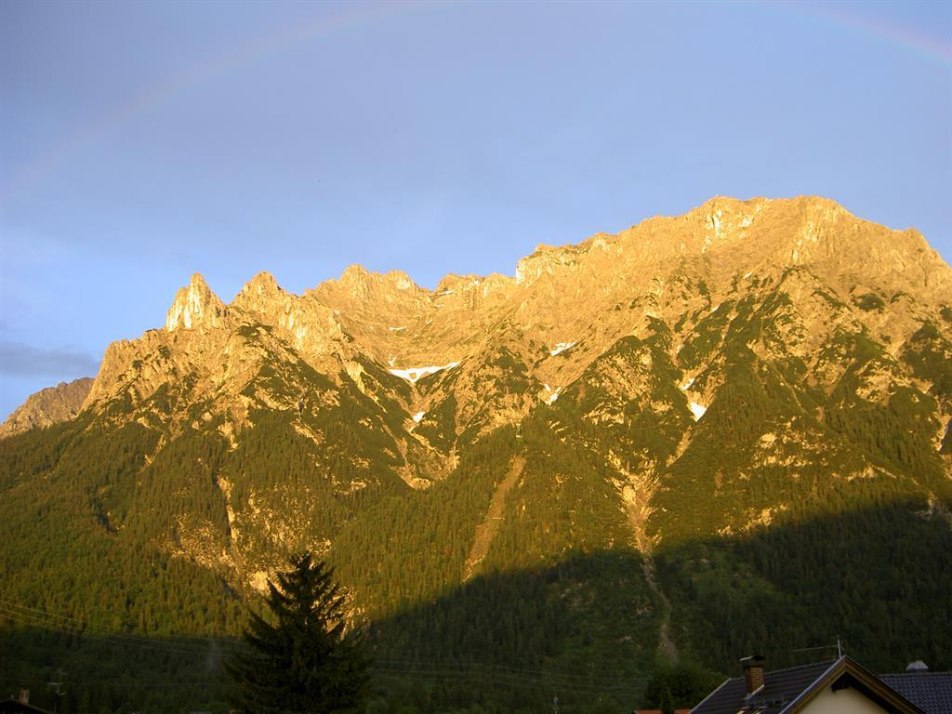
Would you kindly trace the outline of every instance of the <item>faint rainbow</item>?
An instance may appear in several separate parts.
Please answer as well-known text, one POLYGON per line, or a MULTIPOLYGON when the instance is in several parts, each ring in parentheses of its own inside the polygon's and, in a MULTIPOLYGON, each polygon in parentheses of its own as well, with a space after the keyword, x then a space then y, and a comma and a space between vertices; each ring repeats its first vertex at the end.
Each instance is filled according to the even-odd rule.
POLYGON ((852 9, 853 5, 842 3, 819 4, 799 2, 785 2, 784 7, 801 15, 827 22, 836 26, 857 32, 900 47, 930 62, 936 62, 947 69, 952 68, 952 43, 937 36, 865 15, 852 9))
POLYGON ((423 7, 421 2, 397 0, 386 0, 382 2, 364 5, 349 4, 344 11, 330 15, 314 15, 291 26, 282 27, 270 33, 256 37, 231 50, 204 60, 182 71, 168 75, 156 83, 114 105, 91 122, 79 127, 59 140, 13 175, 8 185, 0 194, 0 206, 51 172, 72 155, 112 130, 161 105, 171 97, 191 87, 208 81, 222 74, 278 52, 285 51, 313 39, 423 7))
MULTIPOLYGON (((52 171, 70 156, 116 127, 126 123, 160 105, 170 97, 192 86, 276 52, 287 50, 311 39, 428 5, 421 1, 386 0, 374 4, 349 6, 336 15, 316 15, 291 27, 284 27, 248 42, 232 50, 208 59, 184 71, 170 75, 133 96, 117 104, 90 123, 80 127, 53 145, 13 175, 8 187, 0 193, 0 206, 8 202, 10 198, 52 171)), ((793 12, 892 43, 947 68, 952 67, 952 44, 918 31, 863 16, 840 5, 824 5, 787 2, 782 5, 793 12)), ((762 3, 763 7, 772 7, 771 3, 762 3)))

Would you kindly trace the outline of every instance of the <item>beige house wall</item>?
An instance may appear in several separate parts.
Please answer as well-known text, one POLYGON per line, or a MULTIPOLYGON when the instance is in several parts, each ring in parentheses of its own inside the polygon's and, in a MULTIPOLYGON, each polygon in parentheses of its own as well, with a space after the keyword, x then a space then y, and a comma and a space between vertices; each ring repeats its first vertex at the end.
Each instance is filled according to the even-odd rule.
POLYGON ((803 711, 804 714, 883 714, 886 710, 880 707, 861 693, 852 688, 842 689, 834 692, 829 685, 813 699, 803 711))

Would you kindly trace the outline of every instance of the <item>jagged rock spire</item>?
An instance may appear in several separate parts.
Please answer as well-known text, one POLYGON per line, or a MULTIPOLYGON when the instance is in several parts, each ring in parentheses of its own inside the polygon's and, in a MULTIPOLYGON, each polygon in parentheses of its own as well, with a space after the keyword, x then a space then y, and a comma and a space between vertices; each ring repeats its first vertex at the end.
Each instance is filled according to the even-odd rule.
POLYGON ((167 315, 166 324, 166 330, 170 332, 180 328, 193 329, 201 325, 205 325, 218 328, 227 308, 208 286, 202 275, 197 273, 192 276, 189 286, 179 290, 167 315))

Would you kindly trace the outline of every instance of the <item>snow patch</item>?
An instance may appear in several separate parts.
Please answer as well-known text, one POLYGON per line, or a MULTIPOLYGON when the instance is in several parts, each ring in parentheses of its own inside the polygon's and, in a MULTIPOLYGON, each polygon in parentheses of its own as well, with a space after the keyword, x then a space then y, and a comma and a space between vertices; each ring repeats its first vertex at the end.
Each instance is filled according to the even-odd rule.
POLYGON ((398 332, 405 331, 407 328, 404 326, 388 326, 388 330, 392 332, 398 332))
MULTIPOLYGON (((695 401, 688 399, 688 404, 693 416, 694 420, 697 421, 705 414, 707 407, 695 401)), ((692 377, 685 382, 678 385, 678 389, 687 396, 688 392, 694 384, 695 378, 692 377)))
POLYGON ((417 413, 412 416, 413 421, 417 423, 420 423, 426 413, 421 411, 417 413))
POLYGON ((550 385, 546 384, 543 386, 548 394, 544 397, 543 401, 547 404, 551 405, 557 400, 561 391, 562 387, 557 387, 553 389, 550 385))
POLYGON ((452 362, 445 365, 437 366, 433 366, 415 367, 407 369, 392 369, 387 370, 392 374, 413 383, 415 383, 420 379, 445 369, 451 369, 457 367, 460 362, 452 362))
POLYGON ((555 356, 571 348, 577 344, 577 342, 558 342, 549 352, 551 356, 555 356))
POLYGON ((694 417, 694 420, 697 421, 701 419, 704 415, 706 413, 707 407, 693 401, 689 401, 689 407, 694 417))

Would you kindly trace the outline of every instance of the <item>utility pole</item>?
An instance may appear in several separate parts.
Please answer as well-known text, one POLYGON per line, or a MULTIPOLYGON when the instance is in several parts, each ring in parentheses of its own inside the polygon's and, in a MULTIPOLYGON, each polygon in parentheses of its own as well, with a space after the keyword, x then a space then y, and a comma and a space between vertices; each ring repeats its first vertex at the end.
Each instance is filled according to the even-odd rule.
POLYGON ((802 652, 807 652, 836 649, 838 659, 843 657, 845 648, 840 636, 837 636, 835 644, 816 647, 794 649, 790 651, 797 653, 802 652))
MULTIPOLYGON (((49 681, 46 686, 54 688, 54 701, 53 714, 57 714, 58 710, 58 704, 64 693, 61 688, 65 685, 65 681, 49 681)), ((59 680, 64 680, 66 676, 66 673, 61 667, 56 670, 56 675, 59 680)))

